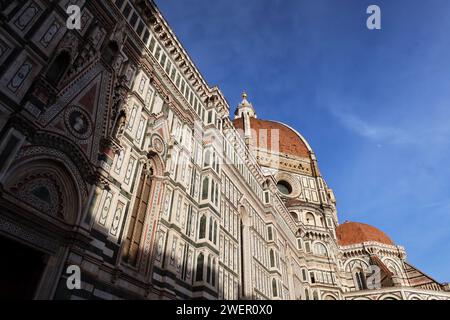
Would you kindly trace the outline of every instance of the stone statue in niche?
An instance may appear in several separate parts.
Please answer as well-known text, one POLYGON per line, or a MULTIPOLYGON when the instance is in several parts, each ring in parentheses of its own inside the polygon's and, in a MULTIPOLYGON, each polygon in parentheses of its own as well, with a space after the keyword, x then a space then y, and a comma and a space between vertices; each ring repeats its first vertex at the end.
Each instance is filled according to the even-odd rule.
MULTIPOLYGON (((119 113, 123 108, 123 106, 127 98, 128 90, 126 86, 126 82, 127 82, 126 76, 123 75, 118 78, 114 90, 112 108, 112 114, 111 119, 114 121, 119 113)), ((111 123, 111 127, 113 127, 117 122, 117 121, 113 123, 111 123)))
POLYGON ((125 59, 125 57, 123 55, 119 53, 118 57, 117 58, 114 63, 113 68, 117 74, 118 73, 119 73, 123 63, 125 59))
POLYGON ((130 86, 131 86, 132 83, 134 79, 133 80, 135 73, 135 67, 131 65, 128 65, 128 67, 125 72, 125 74, 127 81, 127 85, 130 86))
POLYGON ((88 38, 89 38, 94 46, 94 47, 98 48, 101 46, 103 38, 105 34, 105 31, 100 27, 99 27, 97 22, 95 22, 91 32, 90 33, 88 38))
POLYGON ((126 110, 124 109, 122 109, 119 114, 117 118, 113 134, 113 138, 118 139, 123 135, 125 128, 127 116, 126 115, 126 110))
POLYGON ((79 45, 78 38, 71 32, 67 32, 59 44, 58 47, 56 54, 57 54, 63 51, 72 52, 76 52, 78 49, 79 45))
MULTIPOLYGON (((102 51, 102 55, 107 64, 111 66, 115 73, 119 73, 123 63, 127 60, 125 55, 123 54, 122 50, 126 37, 126 24, 123 22, 121 22, 115 26, 110 36, 107 41, 104 45, 102 51)), ((102 29, 102 39, 106 32, 102 29)), ((100 44, 95 46, 99 49, 100 44)))
POLYGON ((119 45, 120 49, 121 49, 125 41, 127 36, 126 33, 126 23, 123 21, 120 22, 120 23, 116 25, 114 29, 110 38, 111 41, 114 41, 119 45))

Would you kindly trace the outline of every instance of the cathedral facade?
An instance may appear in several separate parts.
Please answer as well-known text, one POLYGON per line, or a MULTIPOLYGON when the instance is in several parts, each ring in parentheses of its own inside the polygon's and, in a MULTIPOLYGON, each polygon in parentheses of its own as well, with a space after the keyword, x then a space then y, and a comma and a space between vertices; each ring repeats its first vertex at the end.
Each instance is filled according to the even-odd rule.
POLYGON ((234 114, 219 88, 208 85, 153 2, 149 0, 0 0, 0 241, 4 254, 0 263, 0 298, 57 299, 189 299, 340 300, 368 299, 425 300, 450 300, 450 286, 436 281, 406 261, 406 251, 376 227, 354 222, 339 223, 334 194, 321 174, 314 151, 301 134, 283 123, 259 119, 245 92, 234 114), (79 28, 68 28, 68 6, 77 6, 81 11, 79 28))

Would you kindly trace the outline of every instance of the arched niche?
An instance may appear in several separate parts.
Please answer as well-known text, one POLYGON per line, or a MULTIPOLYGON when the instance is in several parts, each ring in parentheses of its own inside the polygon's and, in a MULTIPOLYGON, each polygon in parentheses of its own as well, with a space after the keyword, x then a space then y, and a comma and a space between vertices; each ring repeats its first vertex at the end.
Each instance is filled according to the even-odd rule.
POLYGON ((326 294, 324 295, 322 300, 338 300, 336 296, 331 294, 326 294))
MULTIPOLYGON (((14 259, 4 257, 6 267, 17 271, 25 284, 23 290, 33 293, 31 298, 38 299, 51 299, 55 292, 68 252, 67 242, 72 237, 72 233, 80 223, 82 209, 87 197, 85 185, 77 168, 65 154, 53 149, 49 149, 42 147, 29 147, 26 151, 21 153, 9 169, 2 181, 4 190, 0 210, 0 219, 10 216, 14 219, 0 222, 1 246, 7 241, 11 242, 9 246, 14 248, 14 259), (13 264, 23 265, 20 256, 26 259, 27 269, 32 270, 34 281, 29 281, 13 264)), ((8 275, 13 279, 17 274, 12 273, 8 275)))
POLYGON ((300 221, 299 214, 297 212, 293 211, 291 211, 290 214, 294 220, 295 222, 299 222, 300 221))
POLYGON ((378 300, 399 300, 401 299, 397 296, 390 294, 386 294, 381 296, 380 296, 378 300))
POLYGON ((314 214, 310 212, 307 212, 305 216, 305 224, 311 226, 316 226, 316 219, 314 214))
POLYGON ((82 208, 80 190, 71 172, 64 163, 55 159, 43 158, 33 158, 20 161, 11 167, 4 181, 5 190, 11 195, 23 202, 25 206, 33 212, 61 220, 70 225, 75 225, 79 223, 82 208))

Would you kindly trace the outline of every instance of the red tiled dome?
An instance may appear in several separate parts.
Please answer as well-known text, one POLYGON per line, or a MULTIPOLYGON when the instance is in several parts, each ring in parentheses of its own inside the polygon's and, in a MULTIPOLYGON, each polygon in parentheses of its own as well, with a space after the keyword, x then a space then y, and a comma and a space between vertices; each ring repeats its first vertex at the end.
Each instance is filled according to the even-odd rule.
MULTIPOLYGON (((256 134, 256 137, 251 136, 254 143, 256 141, 256 147, 263 147, 273 151, 277 151, 281 153, 301 157, 309 157, 310 153, 308 147, 302 138, 294 130, 283 124, 274 121, 266 120, 261 120, 254 118, 250 118, 250 125, 252 130, 252 134, 256 134), (279 150, 276 150, 276 146, 272 146, 271 132, 274 130, 278 130, 279 138, 279 150), (261 131, 259 131, 264 129, 268 131, 264 135, 260 135, 261 131)), ((238 118, 233 121, 234 126, 242 133, 244 129, 244 118, 238 118)))
POLYGON ((344 246, 355 244, 359 244, 365 242, 371 242, 371 241, 389 245, 394 245, 393 241, 382 231, 374 227, 367 224, 354 222, 346 222, 340 225, 336 229, 336 233, 339 245, 344 246))

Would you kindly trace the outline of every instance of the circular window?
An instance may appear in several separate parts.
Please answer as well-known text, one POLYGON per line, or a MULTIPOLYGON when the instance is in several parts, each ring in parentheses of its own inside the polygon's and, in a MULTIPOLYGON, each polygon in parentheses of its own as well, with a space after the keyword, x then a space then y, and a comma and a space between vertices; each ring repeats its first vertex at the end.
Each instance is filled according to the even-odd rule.
POLYGON ((277 187, 280 192, 286 195, 288 195, 292 193, 292 189, 291 185, 287 182, 282 180, 277 183, 277 187))

